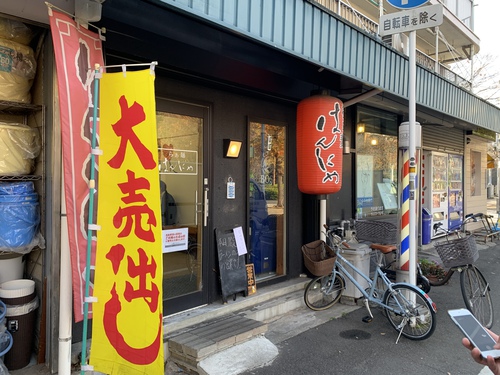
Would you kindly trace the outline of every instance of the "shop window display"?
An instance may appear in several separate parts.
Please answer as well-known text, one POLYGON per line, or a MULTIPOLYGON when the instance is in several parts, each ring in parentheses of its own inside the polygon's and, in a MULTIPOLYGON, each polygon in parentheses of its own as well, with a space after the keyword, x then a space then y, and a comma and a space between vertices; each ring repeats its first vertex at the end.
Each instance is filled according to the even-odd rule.
POLYGON ((398 158, 397 116, 365 107, 359 107, 357 115, 356 138, 356 216, 360 218, 396 214, 398 206, 397 193, 398 171, 398 158))

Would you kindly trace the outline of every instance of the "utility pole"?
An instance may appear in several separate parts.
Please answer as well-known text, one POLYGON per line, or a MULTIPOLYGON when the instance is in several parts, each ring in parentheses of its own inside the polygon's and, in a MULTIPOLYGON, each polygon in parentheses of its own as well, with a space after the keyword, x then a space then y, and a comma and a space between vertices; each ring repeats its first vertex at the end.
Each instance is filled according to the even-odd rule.
POLYGON ((500 137, 498 133, 496 133, 495 150, 495 160, 496 182, 496 188, 494 191, 494 196, 496 193, 496 204, 497 220, 497 224, 500 217, 500 175, 499 171, 500 163, 500 147, 499 143, 500 141, 500 137))

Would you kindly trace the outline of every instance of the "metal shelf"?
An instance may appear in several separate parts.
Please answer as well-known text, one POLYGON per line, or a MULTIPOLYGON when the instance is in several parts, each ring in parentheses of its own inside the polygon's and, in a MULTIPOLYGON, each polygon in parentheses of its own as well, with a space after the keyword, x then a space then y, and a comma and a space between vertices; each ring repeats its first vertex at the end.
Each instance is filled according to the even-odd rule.
POLYGON ((19 175, 15 176, 0 176, 0 181, 32 181, 41 180, 42 178, 42 176, 36 175, 19 175))
POLYGON ((0 113, 18 115, 24 115, 42 110, 42 106, 33 104, 13 102, 7 101, 0 101, 0 113))

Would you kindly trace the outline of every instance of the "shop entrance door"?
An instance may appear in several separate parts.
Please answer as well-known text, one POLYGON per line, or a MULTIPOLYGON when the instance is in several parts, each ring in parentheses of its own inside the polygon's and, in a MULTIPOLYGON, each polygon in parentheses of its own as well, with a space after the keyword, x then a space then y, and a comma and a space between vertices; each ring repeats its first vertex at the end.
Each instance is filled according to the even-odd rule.
POLYGON ((207 284, 207 271, 204 266, 205 262, 208 213, 208 178, 203 145, 208 121, 208 107, 163 99, 157 99, 158 156, 159 162, 163 241, 163 307, 165 316, 207 303, 208 293, 202 286, 207 284))

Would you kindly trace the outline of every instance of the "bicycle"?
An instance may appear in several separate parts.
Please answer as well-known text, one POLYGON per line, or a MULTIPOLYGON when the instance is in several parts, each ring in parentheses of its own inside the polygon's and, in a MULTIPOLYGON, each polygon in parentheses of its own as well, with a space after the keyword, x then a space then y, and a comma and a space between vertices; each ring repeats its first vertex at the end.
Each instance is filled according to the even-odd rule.
MULTIPOLYGON (((356 220, 354 225, 356 230, 355 236, 357 241, 370 242, 370 247, 374 250, 380 250, 380 248, 384 248, 385 253, 389 255, 384 258, 385 261, 381 268, 390 280, 394 282, 397 280, 397 273, 395 267, 398 262, 398 248, 395 244, 397 243, 397 227, 393 224, 389 222, 369 220, 356 220)), ((430 292, 431 284, 427 277, 422 272, 420 265, 417 262, 416 269, 416 285, 426 293, 430 292)))
POLYGON ((432 335, 435 329, 437 308, 428 295, 415 286, 407 283, 392 283, 381 269, 385 248, 380 248, 377 260, 377 264, 373 280, 342 256, 341 246, 348 250, 349 245, 336 235, 325 225, 327 238, 332 247, 321 241, 325 246, 318 253, 317 249, 309 253, 303 248, 304 259, 306 266, 316 277, 311 280, 306 287, 304 294, 304 302, 310 309, 318 311, 327 309, 339 301, 345 288, 346 278, 360 291, 364 298, 364 303, 369 315, 362 320, 369 323, 374 317, 370 309, 370 304, 381 307, 384 311, 389 322, 394 329, 399 332, 396 343, 400 340, 401 335, 412 340, 421 340, 426 339, 432 335), (364 289, 356 280, 351 272, 361 276, 368 284, 368 288, 364 289), (324 265, 331 265, 331 270, 325 270, 324 265), (382 285, 383 289, 377 288, 377 285, 382 285), (323 266, 317 267, 318 263, 323 266))
POLYGON ((481 272, 473 263, 477 260, 479 256, 475 240, 472 234, 466 230, 466 225, 471 222, 477 220, 482 214, 468 215, 463 223, 455 229, 447 230, 441 227, 443 223, 438 223, 434 224, 433 229, 435 234, 441 232, 446 236, 446 241, 434 243, 434 246, 444 265, 444 268, 448 269, 444 277, 435 281, 430 280, 431 286, 441 286, 447 283, 456 270, 460 275, 460 283, 462 295, 467 309, 487 328, 491 328, 494 320, 494 313, 490 293, 490 286, 481 272))

